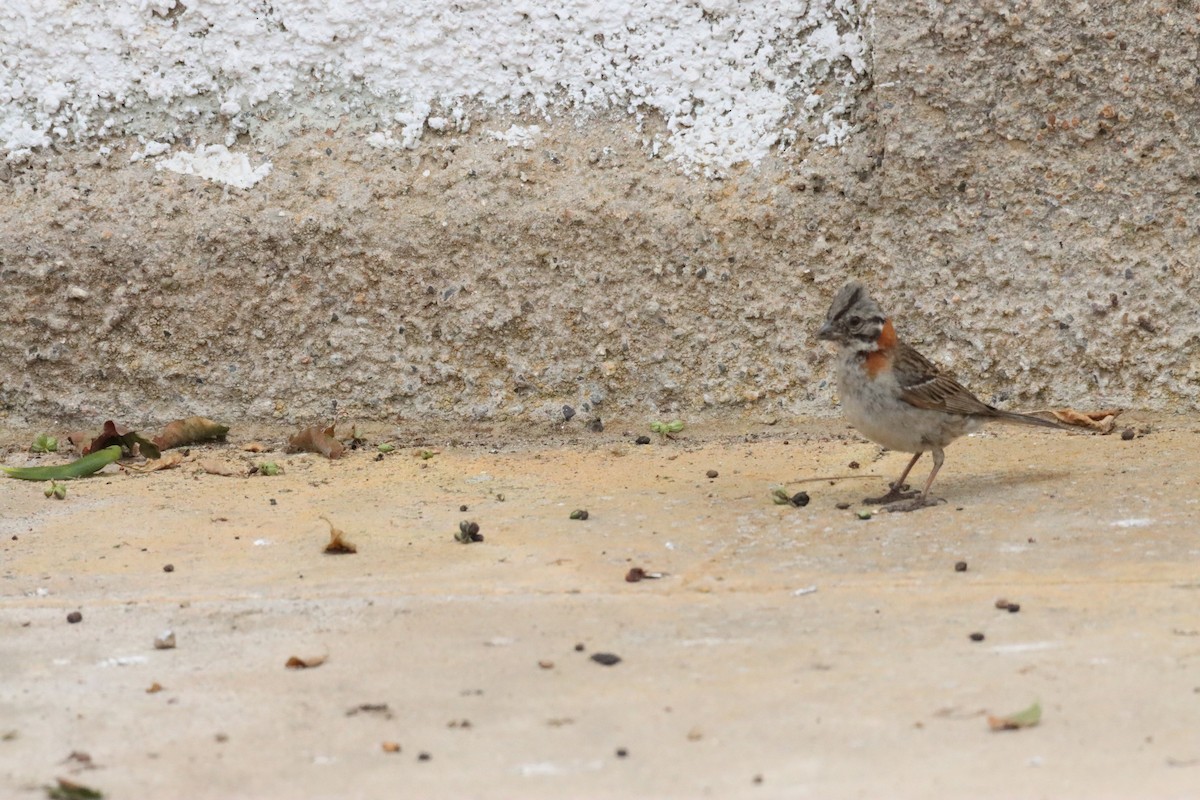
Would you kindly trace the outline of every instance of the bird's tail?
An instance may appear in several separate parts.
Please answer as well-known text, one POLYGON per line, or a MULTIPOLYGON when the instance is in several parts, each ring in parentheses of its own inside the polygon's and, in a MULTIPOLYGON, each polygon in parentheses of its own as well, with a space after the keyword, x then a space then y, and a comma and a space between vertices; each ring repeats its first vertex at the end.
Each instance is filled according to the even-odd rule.
POLYGON ((1080 429, 1054 420, 1042 417, 994 409, 996 421, 1034 425, 1062 430, 1075 431, 1080 429))

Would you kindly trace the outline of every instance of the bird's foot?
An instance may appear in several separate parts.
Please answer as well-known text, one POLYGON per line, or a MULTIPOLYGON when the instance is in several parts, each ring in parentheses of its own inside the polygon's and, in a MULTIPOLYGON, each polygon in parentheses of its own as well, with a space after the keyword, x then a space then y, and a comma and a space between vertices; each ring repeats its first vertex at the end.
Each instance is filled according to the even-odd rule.
POLYGON ((885 506, 885 510, 889 512, 908 512, 917 510, 923 508, 935 506, 947 502, 942 498, 924 496, 920 496, 907 501, 895 503, 885 506))
POLYGON ((896 484, 890 484, 890 489, 888 493, 882 496, 873 498, 865 498, 862 502, 865 504, 878 505, 887 504, 918 497, 920 493, 916 491, 906 491, 908 485, 897 486, 896 484))

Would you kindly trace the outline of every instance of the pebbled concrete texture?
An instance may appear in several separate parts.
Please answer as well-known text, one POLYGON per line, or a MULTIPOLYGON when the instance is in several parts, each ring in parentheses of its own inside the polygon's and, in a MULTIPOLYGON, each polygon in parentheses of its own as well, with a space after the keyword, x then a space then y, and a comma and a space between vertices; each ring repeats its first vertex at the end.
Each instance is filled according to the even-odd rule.
POLYGON ((119 416, 148 424, 195 412, 218 418, 304 420, 328 415, 334 405, 358 418, 539 421, 570 403, 588 417, 829 414, 831 360, 811 334, 831 294, 850 276, 875 286, 902 333, 986 398, 1014 408, 1051 405, 1193 408, 1200 393, 1200 291, 1195 277, 1198 192, 1195 12, 1183 7, 1096 8, 1068 3, 900 4, 874 9, 872 83, 857 99, 857 131, 838 150, 797 145, 716 181, 687 175, 644 149, 656 123, 637 133, 622 116, 539 122, 546 135, 526 151, 484 134, 511 119, 482 111, 472 134, 428 135, 412 153, 372 149, 354 120, 264 113, 243 139, 268 151, 275 170, 250 191, 225 188, 127 161, 136 141, 105 156, 82 150, 39 151, 29 162, 0 166, 0 316, 0 411, 13 421, 119 416))

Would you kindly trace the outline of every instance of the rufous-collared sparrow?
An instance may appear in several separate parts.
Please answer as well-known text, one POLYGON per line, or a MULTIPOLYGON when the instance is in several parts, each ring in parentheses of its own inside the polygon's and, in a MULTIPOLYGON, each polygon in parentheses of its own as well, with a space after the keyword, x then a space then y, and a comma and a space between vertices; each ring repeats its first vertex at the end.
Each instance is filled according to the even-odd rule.
POLYGON ((837 293, 817 337, 838 344, 838 389, 845 416, 864 436, 888 449, 914 454, 900 477, 881 498, 868 498, 863 502, 887 504, 888 511, 909 511, 943 502, 929 496, 930 487, 944 461, 944 448, 953 440, 989 421, 1022 423, 1061 429, 1065 426, 1037 417, 1005 411, 989 406, 898 337, 892 322, 869 295, 861 282, 850 282, 837 293), (903 492, 904 481, 923 452, 931 452, 935 463, 922 492, 903 492))

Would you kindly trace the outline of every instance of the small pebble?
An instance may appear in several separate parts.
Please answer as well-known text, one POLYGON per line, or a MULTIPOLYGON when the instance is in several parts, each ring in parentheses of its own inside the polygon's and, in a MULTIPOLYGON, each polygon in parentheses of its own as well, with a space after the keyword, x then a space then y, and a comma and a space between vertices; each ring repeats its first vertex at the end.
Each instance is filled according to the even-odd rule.
POLYGON ((810 496, 805 492, 802 491, 797 493, 790 498, 791 504, 796 507, 805 507, 810 501, 810 496))
POLYGON ((469 507, 465 504, 461 505, 460 504, 459 511, 462 512, 467 512, 469 507))
POLYGON ((861 466, 859 462, 855 461, 851 461, 848 465, 849 468, 855 470, 860 469, 861 466))
POLYGON ((591 660, 599 664, 606 666, 612 666, 620 663, 622 659, 614 653, 599 652, 592 655, 591 660))
POLYGON ((622 748, 617 748, 616 753, 617 758, 623 758, 627 757, 628 753, 626 748, 620 747, 622 748))
POLYGON ((718 470, 711 469, 706 472, 706 477, 710 479, 717 478, 719 475, 718 470))
POLYGON ((169 573, 173 572, 175 568, 174 568, 173 564, 167 564, 162 567, 164 572, 169 573))
POLYGON ((970 640, 976 642, 982 641, 985 639, 985 635, 980 632, 974 632, 969 635, 970 640))
POLYGON ((589 421, 588 426, 589 431, 596 433, 600 433, 604 431, 604 426, 601 418, 597 417, 589 421))
POLYGON ((572 406, 568 405, 564 405, 562 408, 562 412, 563 416, 566 421, 570 421, 576 414, 575 410, 572 406))
POLYGON ((570 513, 569 518, 573 520, 586 520, 590 517, 588 511, 584 509, 576 509, 570 513))
POLYGON ((431 760, 431 754, 423 751, 418 754, 418 761, 425 762, 431 760))
POLYGON ((640 567, 632 567, 627 573, 625 577, 626 582, 639 582, 647 577, 645 570, 640 567))
POLYGON ((167 630, 155 638, 153 644, 154 648, 160 650, 176 648, 176 638, 173 630, 167 630))
POLYGON ((835 505, 836 509, 842 510, 846 510, 850 508, 851 504, 847 502, 840 502, 835 505))
POLYGON ((1010 606, 1009 601, 1003 598, 1001 598, 996 600, 994 604, 997 609, 1005 610, 1010 606))
POLYGON ((870 520, 872 517, 872 512, 864 509, 857 512, 857 517, 861 520, 870 520))
POLYGON ((635 445, 649 445, 651 442, 651 438, 647 435, 639 435, 635 440, 635 445))
POLYGON ((82 621, 82 616, 81 612, 77 611, 73 611, 68 614, 66 619, 68 623, 73 624, 78 623, 82 621))
POLYGON ((538 663, 539 668, 546 670, 553 669, 555 665, 553 661, 547 660, 539 660, 538 663))
POLYGON ((586 649, 584 643, 577 643, 574 647, 576 652, 582 652, 586 649))
POLYGON ((968 570, 968 565, 966 561, 958 561, 954 566, 955 572, 964 572, 968 570))
POLYGON ((1121 437, 1123 441, 1128 441, 1134 439, 1136 434, 1133 428, 1127 428, 1122 431, 1121 437))
POLYGON ((1020 611, 1020 603, 1010 603, 1007 608, 1009 613, 1016 613, 1020 611))

